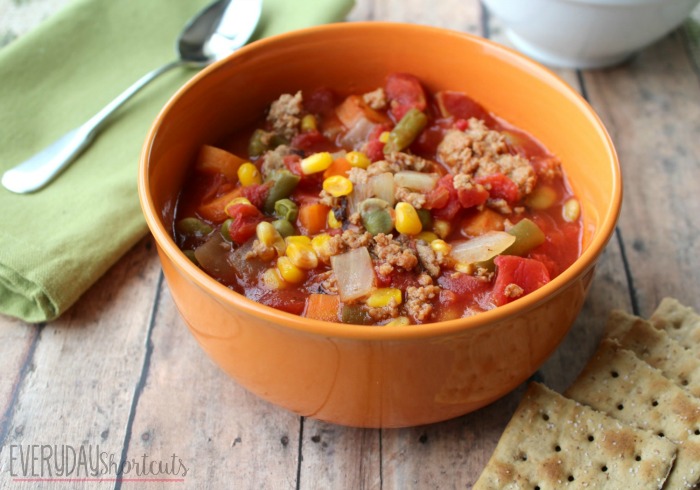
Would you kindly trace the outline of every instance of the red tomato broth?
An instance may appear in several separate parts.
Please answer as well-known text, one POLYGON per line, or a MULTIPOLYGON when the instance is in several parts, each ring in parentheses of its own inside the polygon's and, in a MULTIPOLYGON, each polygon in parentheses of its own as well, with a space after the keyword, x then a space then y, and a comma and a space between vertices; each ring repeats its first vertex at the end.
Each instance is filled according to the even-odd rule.
MULTIPOLYGON (((334 111, 346 99, 326 88, 304 95, 303 109, 299 116, 314 115, 316 127, 296 134, 286 142, 292 149, 283 159, 283 168, 301 179, 287 198, 300 208, 312 206, 322 210, 320 193, 324 180, 324 172, 305 174, 301 167, 301 160, 317 152, 347 152, 360 148, 372 163, 385 159, 383 133, 391 131, 412 107, 427 115, 428 123, 400 153, 425 159, 432 163, 431 172, 439 177, 434 188, 424 193, 434 227, 437 219, 445 220, 453 226, 442 238, 449 244, 470 239, 456 224, 490 208, 484 197, 501 197, 516 210, 505 215, 503 222, 513 225, 524 219, 532 220, 544 233, 545 241, 515 260, 491 260, 490 270, 473 266, 442 267, 427 288, 438 288, 423 301, 431 308, 430 314, 422 318, 405 309, 409 289, 424 287, 418 280, 427 273, 422 263, 410 270, 395 266, 389 275, 381 272, 382 260, 373 253, 374 288, 362 298, 347 302, 339 301, 336 321, 375 325, 390 323, 425 323, 472 315, 511 301, 539 287, 571 265, 581 253, 581 217, 568 222, 561 212, 565 203, 575 198, 555 157, 527 133, 492 114, 464 94, 450 92, 448 97, 426 93, 411 93, 419 82, 408 74, 388 76, 387 86, 398 93, 397 98, 368 117, 376 120, 361 145, 348 145, 346 137, 353 129, 343 125, 334 111), (480 116, 489 130, 502 132, 508 153, 526 158, 538 176, 535 191, 545 185, 556 198, 545 210, 528 207, 512 181, 501 173, 471 179, 479 186, 476 192, 454 189, 451 178, 456 171, 437 156, 438 150, 448 132, 469 130, 471 116, 480 116), (387 289, 399 289, 404 300, 390 316, 373 317, 368 297, 387 289), (507 290, 517 292, 513 298, 503 294, 509 280, 523 283, 507 290), (454 106, 458 114, 446 113, 445 104, 454 106), (537 277, 532 280, 523 271, 537 270, 537 277), (508 264, 509 270, 499 270, 499 263, 508 264), (542 266, 528 267, 530 260, 542 266)), ((338 294, 325 285, 331 266, 329 260, 319 259, 316 267, 302 270, 304 279, 296 284, 282 279, 276 256, 245 258, 257 239, 254 233, 244 244, 226 243, 218 248, 235 272, 221 273, 199 265, 218 281, 253 300, 290 313, 304 315, 309 311, 321 311, 319 319, 329 320, 334 312, 308 306, 312 294, 316 306, 319 294, 338 294)), ((271 187, 271 182, 263 182, 253 189, 222 175, 203 175, 194 169, 179 198, 175 222, 187 217, 195 217, 214 228, 208 236, 185 236, 175 228, 173 232, 179 246, 186 251, 195 251, 222 230, 222 221, 209 219, 197 211, 224 195, 246 196, 259 207, 262 194, 271 187)), ((222 147, 255 164, 262 171, 270 148, 262 155, 250 155, 246 149, 255 129, 274 131, 270 122, 262 118, 256 127, 235 135, 222 147)), ((364 231, 364 227, 348 223, 349 205, 346 197, 340 206, 327 209, 342 219, 342 228, 333 228, 329 221, 320 230, 316 215, 312 236, 320 234, 338 237, 346 230, 364 231)), ((399 234, 395 228, 391 230, 393 237, 403 240, 403 246, 417 254, 416 237, 399 234)), ((294 235, 307 235, 306 222, 297 216, 293 221, 294 235)), ((261 220, 272 223, 279 217, 263 211, 261 220)), ((396 211, 389 208, 389 214, 395 227, 396 211)))

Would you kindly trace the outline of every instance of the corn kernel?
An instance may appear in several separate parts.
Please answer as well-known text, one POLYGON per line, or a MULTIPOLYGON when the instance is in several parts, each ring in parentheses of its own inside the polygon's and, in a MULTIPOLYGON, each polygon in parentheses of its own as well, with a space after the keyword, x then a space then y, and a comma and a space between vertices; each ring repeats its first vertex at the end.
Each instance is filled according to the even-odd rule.
POLYGON ((345 157, 348 162, 352 167, 356 167, 360 168, 365 169, 371 164, 370 160, 364 153, 357 151, 352 151, 347 153, 345 157))
POLYGON ((283 289, 288 285, 281 276, 277 268, 273 267, 268 269, 263 273, 262 278, 263 285, 267 288, 273 290, 283 289))
POLYGON ((326 233, 322 233, 317 235, 311 240, 311 244, 318 257, 323 261, 327 263, 329 261, 331 254, 330 244, 331 236, 326 233))
POLYGON ((276 241, 283 240, 279 233, 271 223, 266 221, 261 221, 256 227, 256 235, 259 242, 268 247, 273 245, 276 241))
POLYGON ((580 204, 578 200, 573 197, 565 202, 563 207, 562 212, 564 219, 568 222, 573 222, 579 219, 580 215, 580 204))
POLYGON ((474 264, 470 264, 458 262, 454 264, 454 270, 458 272, 460 272, 468 274, 472 274, 474 271, 474 264))
POLYGON ((285 241, 288 246, 294 243, 307 246, 311 246, 311 240, 308 236, 300 235, 292 235, 285 238, 285 241))
POLYGON ((395 228, 400 233, 408 235, 416 235, 422 231, 422 224, 418 215, 415 209, 411 204, 404 202, 400 202, 396 204, 395 210, 396 214, 395 219, 395 228))
POLYGON ((300 268, 307 270, 314 269, 318 266, 318 257, 310 244, 305 245, 295 242, 288 244, 286 251, 286 256, 290 259, 291 263, 300 268))
POLYGON ((381 133, 378 139, 379 139, 379 141, 383 143, 387 143, 389 140, 390 133, 389 131, 385 131, 381 133))
POLYGON ((245 197, 237 197, 233 199, 226 205, 226 208, 237 204, 241 204, 252 205, 252 203, 245 197))
POLYGON ((440 238, 444 239, 450 234, 451 230, 451 225, 448 221, 442 220, 435 220, 433 224, 433 230, 440 238))
POLYGON ((428 231, 422 231, 421 233, 417 234, 415 238, 418 239, 426 241, 427 243, 431 243, 434 241, 439 239, 439 238, 434 232, 428 231))
POLYGON ((346 177, 339 175, 335 175, 325 179, 323 183, 323 190, 334 197, 339 197, 349 195, 353 189, 353 185, 351 181, 346 177))
POLYGON ((547 185, 542 185, 535 188, 533 192, 527 197, 526 202, 527 206, 533 209, 542 210, 547 209, 554 205, 558 197, 556 190, 552 187, 547 185))
POLYGON ((410 320, 408 317, 404 316, 400 316, 396 318, 385 324, 384 326, 403 326, 410 325, 410 320))
POLYGON ((441 239, 437 239, 429 243, 433 251, 437 253, 441 253, 444 255, 448 255, 451 251, 451 247, 448 243, 441 239))
POLYGON ((388 305, 392 303, 398 305, 402 303, 402 293, 400 289, 394 288, 379 288, 372 293, 366 300, 367 305, 374 308, 380 308, 388 305))
POLYGON ((333 210, 329 210, 327 217, 327 222, 329 227, 333 229, 337 229, 342 227, 342 222, 336 219, 335 214, 334 214, 333 210))
POLYGON ((328 152, 320 152, 311 155, 303 159, 300 164, 303 173, 308 175, 324 171, 332 164, 334 160, 332 155, 328 152))
POLYGON ((307 114, 302 118, 301 123, 301 130, 304 132, 315 130, 317 129, 317 124, 315 116, 312 114, 307 114))
POLYGON ((301 283, 306 277, 305 271, 294 265, 288 257, 282 256, 277 259, 277 267, 282 278, 287 282, 293 284, 301 283))
POLYGON ((242 186, 246 186, 257 185, 262 183, 262 177, 259 171, 255 165, 249 162, 245 162, 238 169, 237 174, 240 182, 242 186))

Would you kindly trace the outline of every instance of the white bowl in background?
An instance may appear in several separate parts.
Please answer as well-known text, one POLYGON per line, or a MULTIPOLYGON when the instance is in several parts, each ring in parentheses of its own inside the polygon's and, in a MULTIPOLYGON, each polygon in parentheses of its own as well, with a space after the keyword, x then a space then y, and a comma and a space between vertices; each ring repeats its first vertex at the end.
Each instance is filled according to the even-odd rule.
POLYGON ((482 0, 487 9, 500 20, 506 29, 506 34, 517 49, 536 60, 549 65, 570 68, 595 68, 614 65, 622 62, 638 51, 663 37, 681 24, 700 0, 482 0))

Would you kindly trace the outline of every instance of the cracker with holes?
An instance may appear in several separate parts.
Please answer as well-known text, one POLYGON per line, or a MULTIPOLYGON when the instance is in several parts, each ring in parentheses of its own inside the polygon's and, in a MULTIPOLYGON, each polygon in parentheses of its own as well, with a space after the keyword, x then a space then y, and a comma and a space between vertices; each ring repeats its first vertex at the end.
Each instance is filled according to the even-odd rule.
POLYGON ((658 370, 641 360, 633 353, 608 339, 602 341, 592 359, 566 393, 570 398, 606 413, 622 421, 653 432, 678 444, 678 454, 673 468, 669 476, 667 489, 691 488, 700 481, 700 399, 696 398, 667 378, 658 370))
POLYGON ((635 353, 638 357, 659 370, 668 378, 684 388, 695 397, 700 397, 700 357, 696 357, 693 353, 684 348, 678 341, 668 335, 666 331, 654 328, 651 323, 641 318, 615 309, 610 315, 606 327, 606 336, 615 339, 622 347, 635 353))
POLYGON ((561 488, 657 489, 661 488, 672 466, 677 449, 673 443, 652 433, 635 428, 566 398, 538 383, 532 383, 504 432, 493 455, 473 489, 536 489, 545 490, 561 488))
POLYGON ((679 301, 673 298, 664 298, 652 315, 650 320, 655 327, 666 331, 668 335, 675 339, 687 349, 695 353, 696 357, 700 357, 700 316, 693 308, 682 305, 679 301))

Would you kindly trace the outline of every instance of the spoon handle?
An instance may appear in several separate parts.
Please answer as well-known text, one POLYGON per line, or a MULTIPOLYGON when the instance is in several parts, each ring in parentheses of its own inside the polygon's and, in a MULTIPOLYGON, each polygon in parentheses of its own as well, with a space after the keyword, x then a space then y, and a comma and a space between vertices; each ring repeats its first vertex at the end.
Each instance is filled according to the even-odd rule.
POLYGON ((5 172, 2 177, 2 185, 10 191, 21 194, 33 192, 40 189, 50 182, 82 152, 91 142, 112 114, 141 89, 154 79, 163 73, 177 66, 184 65, 182 61, 178 60, 165 65, 150 72, 143 76, 82 125, 70 131, 41 151, 23 162, 5 172))

